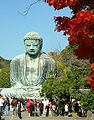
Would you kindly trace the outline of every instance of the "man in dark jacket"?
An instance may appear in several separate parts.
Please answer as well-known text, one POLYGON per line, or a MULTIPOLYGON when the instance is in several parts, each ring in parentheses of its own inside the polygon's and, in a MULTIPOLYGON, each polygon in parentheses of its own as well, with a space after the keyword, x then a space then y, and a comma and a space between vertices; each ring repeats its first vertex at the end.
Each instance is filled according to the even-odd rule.
POLYGON ((30 116, 34 116, 34 112, 35 108, 34 107, 33 100, 31 98, 30 107, 29 105, 30 111, 30 116))

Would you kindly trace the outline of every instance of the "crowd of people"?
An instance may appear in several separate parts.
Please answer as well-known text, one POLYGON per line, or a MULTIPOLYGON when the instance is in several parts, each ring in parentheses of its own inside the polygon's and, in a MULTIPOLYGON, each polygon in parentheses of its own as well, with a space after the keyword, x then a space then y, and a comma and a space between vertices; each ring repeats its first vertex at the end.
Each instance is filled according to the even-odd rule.
POLYGON ((25 98, 22 97, 18 98, 12 97, 10 98, 0 95, 0 117, 4 115, 8 115, 6 116, 13 115, 17 116, 21 119, 22 119, 22 115, 21 113, 25 111, 27 111, 30 117, 37 116, 35 117, 45 115, 46 117, 49 116, 49 111, 51 111, 51 113, 58 116, 59 115, 65 116, 72 117, 72 116, 71 112, 73 111, 78 114, 81 118, 82 117, 84 112, 79 102, 80 101, 76 101, 74 100, 73 102, 69 103, 67 101, 55 99, 45 99, 47 100, 41 99, 31 99, 27 97, 25 98))
POLYGON ((87 112, 85 111, 81 105, 80 101, 78 101, 74 99, 69 100, 59 99, 60 100, 56 99, 54 102, 54 98, 51 103, 51 110, 57 114, 58 115, 66 116, 71 117, 72 117, 72 113, 76 113, 79 117, 86 117, 87 116, 87 112))
POLYGON ((10 98, 0 95, 0 120, 1 120, 1 116, 6 116, 13 115, 17 116, 21 119, 22 119, 22 115, 21 113, 25 111, 27 111, 29 114, 29 116, 42 116, 45 108, 45 116, 48 116, 49 114, 49 110, 50 106, 47 105, 49 105, 46 101, 46 105, 41 99, 36 100, 38 99, 31 99, 26 97, 26 98, 21 97, 17 98, 13 97, 10 98))

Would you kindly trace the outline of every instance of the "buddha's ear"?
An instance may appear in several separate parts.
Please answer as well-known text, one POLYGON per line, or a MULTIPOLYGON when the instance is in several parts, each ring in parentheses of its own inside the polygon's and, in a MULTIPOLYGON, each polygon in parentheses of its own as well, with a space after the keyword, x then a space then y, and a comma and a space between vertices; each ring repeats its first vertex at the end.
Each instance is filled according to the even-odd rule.
POLYGON ((41 38, 40 45, 40 51, 42 48, 43 44, 43 40, 41 38))
POLYGON ((25 40, 23 40, 24 46, 25 44, 25 40))
POLYGON ((24 40, 24 45, 25 45, 27 40, 24 40))
POLYGON ((42 41, 40 44, 40 51, 42 49, 43 43, 42 41))

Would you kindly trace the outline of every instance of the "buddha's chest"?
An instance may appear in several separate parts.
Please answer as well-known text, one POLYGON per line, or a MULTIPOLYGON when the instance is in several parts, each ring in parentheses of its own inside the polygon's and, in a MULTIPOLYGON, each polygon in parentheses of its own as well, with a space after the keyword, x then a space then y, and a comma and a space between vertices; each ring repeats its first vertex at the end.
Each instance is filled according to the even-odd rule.
POLYGON ((40 81, 41 81, 42 76, 43 77, 45 69, 47 69, 47 63, 45 61, 38 59, 34 59, 36 60, 28 61, 28 62, 25 68, 25 77, 28 84, 35 85, 40 81))
POLYGON ((38 74, 40 65, 40 63, 39 59, 35 59, 37 60, 28 61, 26 65, 26 70, 27 76, 29 74, 33 75, 34 74, 38 74))

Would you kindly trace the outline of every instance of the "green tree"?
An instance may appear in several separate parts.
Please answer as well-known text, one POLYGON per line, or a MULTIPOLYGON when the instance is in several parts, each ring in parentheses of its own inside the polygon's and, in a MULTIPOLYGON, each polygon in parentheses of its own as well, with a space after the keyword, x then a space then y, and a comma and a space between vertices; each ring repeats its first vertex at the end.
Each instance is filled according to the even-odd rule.
POLYGON ((92 91, 85 93, 84 93, 82 97, 81 102, 83 107, 86 111, 89 110, 94 110, 94 91, 90 92, 92 91))
POLYGON ((10 87, 10 72, 9 67, 5 67, 7 68, 3 68, 0 73, 0 88, 5 88, 10 87))
POLYGON ((79 90, 80 88, 85 89, 83 88, 88 88, 87 84, 85 83, 86 77, 89 71, 88 69, 89 63, 89 61, 83 60, 76 59, 78 58, 73 54, 73 50, 74 48, 69 47, 71 46, 67 46, 64 50, 59 53, 55 52, 52 52, 48 54, 52 57, 53 57, 56 63, 56 66, 54 72, 50 74, 54 74, 53 77, 51 77, 44 82, 42 87, 41 94, 42 95, 46 94, 48 96, 61 96, 61 95, 66 98, 71 97, 75 97, 73 98, 80 99, 82 95, 82 94, 79 90))
POLYGON ((5 88, 10 87, 10 60, 7 60, 3 58, 0 56, 0 88, 5 88))

